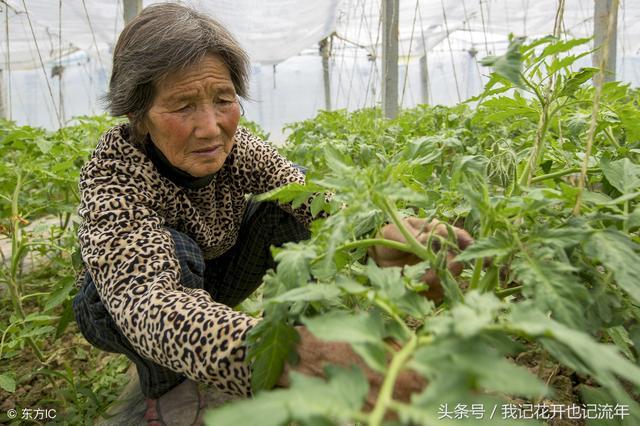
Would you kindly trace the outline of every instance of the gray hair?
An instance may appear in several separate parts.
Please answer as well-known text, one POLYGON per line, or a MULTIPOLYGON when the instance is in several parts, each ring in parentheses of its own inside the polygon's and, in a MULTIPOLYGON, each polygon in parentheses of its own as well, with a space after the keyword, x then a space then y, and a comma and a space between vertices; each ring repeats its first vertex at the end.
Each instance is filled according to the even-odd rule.
POLYGON ((147 136, 139 134, 138 126, 144 119, 153 102, 157 83, 166 76, 198 62, 207 54, 215 54, 223 61, 229 70, 236 93, 243 98, 247 98, 250 61, 246 53, 228 31, 218 22, 206 15, 185 6, 173 3, 161 3, 148 6, 136 17, 126 25, 119 37, 113 53, 113 65, 108 93, 105 98, 109 110, 113 116, 129 115, 133 140, 139 141, 147 136))

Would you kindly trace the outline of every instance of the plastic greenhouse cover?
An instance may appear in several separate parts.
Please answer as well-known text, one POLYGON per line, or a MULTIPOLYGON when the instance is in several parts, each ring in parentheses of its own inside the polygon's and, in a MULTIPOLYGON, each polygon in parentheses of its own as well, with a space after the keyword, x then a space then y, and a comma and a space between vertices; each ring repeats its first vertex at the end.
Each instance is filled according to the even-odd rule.
MULTIPOLYGON (((380 0, 191 0, 184 2, 204 11, 226 24, 248 51, 253 62, 268 64, 278 63, 312 46, 335 30, 355 45, 367 47, 376 55, 380 37, 379 29, 380 0)), ((40 67, 38 52, 45 63, 58 59, 61 50, 63 55, 79 50, 90 52, 103 61, 109 61, 109 52, 123 26, 122 0, 3 0, 3 41, 0 45, 3 63, 7 63, 7 46, 5 31, 9 31, 10 68, 14 70, 40 67), (34 35, 38 45, 36 50, 34 35)), ((547 33, 556 12, 558 0, 400 0, 399 50, 407 52, 409 43, 413 47, 412 54, 419 54, 421 50, 430 50, 449 34, 461 31, 477 31, 487 34, 537 35, 547 33)), ((640 51, 640 0, 621 1, 619 32, 621 49, 628 55, 638 55, 640 51)), ((566 0, 564 18, 566 32, 577 37, 591 36, 593 29, 593 0, 566 0)), ((480 38, 473 43, 482 44, 484 40, 480 38)), ((145 0, 143 6, 156 2, 145 0)))

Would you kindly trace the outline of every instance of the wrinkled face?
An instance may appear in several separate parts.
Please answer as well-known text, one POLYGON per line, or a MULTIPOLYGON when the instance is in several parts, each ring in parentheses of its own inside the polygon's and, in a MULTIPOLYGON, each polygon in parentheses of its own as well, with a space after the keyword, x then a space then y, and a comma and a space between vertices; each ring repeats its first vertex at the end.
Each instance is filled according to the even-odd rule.
POLYGON ((201 177, 215 173, 220 170, 234 144, 234 136, 240 117, 240 108, 228 68, 220 58, 214 55, 206 55, 200 62, 169 75, 156 85, 156 95, 141 128, 142 132, 148 132, 156 147, 160 150, 173 166, 196 177, 201 177))

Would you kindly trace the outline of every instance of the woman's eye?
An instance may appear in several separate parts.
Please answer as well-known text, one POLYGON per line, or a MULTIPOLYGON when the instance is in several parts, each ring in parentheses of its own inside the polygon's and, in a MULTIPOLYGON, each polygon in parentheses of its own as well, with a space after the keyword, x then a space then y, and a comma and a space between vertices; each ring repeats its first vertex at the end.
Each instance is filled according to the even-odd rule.
POLYGON ((216 99, 218 100, 214 100, 214 106, 220 111, 225 112, 231 109, 232 106, 235 102, 235 100, 227 99, 216 99))
POLYGON ((182 104, 184 105, 179 105, 176 110, 178 112, 184 112, 188 111, 192 109, 192 104, 182 104))

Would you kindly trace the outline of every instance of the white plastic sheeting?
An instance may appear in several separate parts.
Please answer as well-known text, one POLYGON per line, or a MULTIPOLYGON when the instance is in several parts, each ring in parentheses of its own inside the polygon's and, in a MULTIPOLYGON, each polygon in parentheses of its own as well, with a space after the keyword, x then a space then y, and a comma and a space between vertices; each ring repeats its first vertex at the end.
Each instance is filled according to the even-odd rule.
MULTIPOLYGON (((335 31, 331 55, 331 90, 333 107, 353 109, 376 105, 380 100, 380 0, 191 0, 186 3, 205 11, 225 24, 248 51, 254 63, 251 85, 251 101, 245 104, 248 118, 259 122, 278 139, 283 124, 313 116, 324 104, 322 73, 317 41, 335 31)), ((110 69, 110 51, 123 24, 121 0, 3 0, 0 21, 0 66, 3 70, 5 98, 11 93, 11 117, 20 123, 54 128, 73 116, 102 112, 98 100, 105 90, 110 69), (36 48, 25 10, 25 3, 38 44, 36 48), (61 77, 52 71, 58 62, 65 67, 61 77), (45 64, 42 71, 39 56, 45 64)), ((533 38, 551 33, 558 0, 400 0, 400 74, 399 91, 403 107, 427 101, 434 103, 452 104, 479 93, 488 70, 478 66, 477 59, 504 51, 509 33, 533 38), (428 61, 427 99, 423 99, 419 57, 426 53, 428 61)), ((618 79, 640 85, 640 0, 621 0, 618 33, 618 79)), ((562 29, 571 37, 590 37, 593 31, 593 0, 566 0, 562 29)), ((586 57, 582 65, 590 65, 586 57)), ((155 1, 143 1, 144 6, 155 1)))

